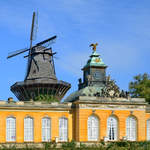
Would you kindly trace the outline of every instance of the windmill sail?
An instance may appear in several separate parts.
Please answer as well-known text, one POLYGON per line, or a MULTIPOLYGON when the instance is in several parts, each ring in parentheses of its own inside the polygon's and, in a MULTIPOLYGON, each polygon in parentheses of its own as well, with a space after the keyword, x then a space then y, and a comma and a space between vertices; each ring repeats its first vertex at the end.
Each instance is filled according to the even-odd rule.
POLYGON ((32 48, 32 41, 36 39, 37 29, 38 24, 37 26, 38 22, 37 16, 38 17, 36 13, 34 12, 33 11, 32 24, 31 28, 30 41, 30 49, 29 54, 31 54, 32 48))
POLYGON ((36 40, 37 36, 38 26, 38 12, 35 13, 34 24, 32 36, 32 41, 36 40))
POLYGON ((30 49, 26 48, 24 49, 16 50, 16 51, 8 53, 7 59, 15 56, 25 52, 29 50, 30 49))
POLYGON ((31 57, 28 58, 27 67, 26 71, 27 69, 26 74, 25 76, 27 76, 29 72, 30 64, 31 66, 31 61, 32 47, 32 41, 35 40, 37 32, 37 24, 38 22, 37 15, 34 11, 33 13, 32 22, 31 30, 30 39, 30 44, 29 55, 27 55, 31 57))
POLYGON ((55 40, 57 36, 53 36, 53 37, 47 39, 43 41, 36 44, 36 46, 40 46, 47 47, 51 44, 54 43, 55 40))
POLYGON ((33 36, 34 26, 35 14, 35 12, 33 12, 32 23, 31 29, 30 40, 30 48, 29 55, 31 55, 32 45, 33 36))
POLYGON ((7 59, 15 56, 25 52, 28 51, 29 51, 29 54, 31 54, 32 46, 32 41, 36 39, 37 32, 38 26, 38 13, 33 12, 32 24, 31 28, 30 43, 30 48, 27 48, 15 51, 8 54, 7 59))

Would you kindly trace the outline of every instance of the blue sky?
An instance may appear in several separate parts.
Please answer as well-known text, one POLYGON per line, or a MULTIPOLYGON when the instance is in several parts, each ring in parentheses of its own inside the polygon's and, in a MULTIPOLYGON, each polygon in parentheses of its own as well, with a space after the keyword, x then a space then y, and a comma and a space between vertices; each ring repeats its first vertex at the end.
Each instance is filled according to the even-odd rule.
POLYGON ((56 72, 58 79, 66 81, 72 84, 72 87, 67 94, 68 95, 73 91, 77 90, 78 78, 82 77, 82 73, 81 69, 85 64, 89 57, 92 51, 88 46, 92 43, 98 42, 99 43, 97 51, 107 66, 108 64, 107 73, 114 79, 121 89, 128 90, 128 85, 135 75, 146 72, 150 73, 150 0, 72 0, 0 0, 0 46, 1 51, 0 60, 0 100, 7 100, 8 97, 13 97, 17 99, 9 89, 11 85, 18 81, 23 81, 26 70, 27 59, 22 57, 25 55, 20 55, 8 60, 6 59, 8 52, 14 51, 22 48, 29 47, 29 41, 32 15, 33 11, 38 11, 38 31, 35 43, 55 35, 58 37, 55 44, 52 45, 53 51, 57 51, 57 59, 55 59, 56 72))

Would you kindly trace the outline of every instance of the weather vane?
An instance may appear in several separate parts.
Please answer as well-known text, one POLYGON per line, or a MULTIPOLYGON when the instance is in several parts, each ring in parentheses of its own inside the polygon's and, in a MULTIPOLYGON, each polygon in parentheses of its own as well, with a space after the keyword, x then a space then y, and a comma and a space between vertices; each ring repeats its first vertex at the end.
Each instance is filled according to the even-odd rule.
POLYGON ((96 44, 90 44, 90 47, 92 47, 93 51, 96 51, 96 46, 97 48, 98 43, 94 43, 96 44))

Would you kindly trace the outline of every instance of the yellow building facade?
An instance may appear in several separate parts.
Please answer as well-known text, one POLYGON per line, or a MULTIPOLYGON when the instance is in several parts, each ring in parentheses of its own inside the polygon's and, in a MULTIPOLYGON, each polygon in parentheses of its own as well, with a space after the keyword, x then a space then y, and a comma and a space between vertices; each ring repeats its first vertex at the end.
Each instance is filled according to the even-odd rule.
MULTIPOLYGON (((55 103, 53 104, 43 104, 34 102, 30 102, 24 103, 25 102, 8 103, 4 101, 0 104, 1 105, 0 112, 0 124, 2 128, 0 130, 0 143, 13 142, 17 143, 32 142, 38 143, 43 141, 54 141, 58 136, 59 138, 59 122, 60 118, 64 118, 67 119, 67 139, 71 140, 72 138, 72 133, 71 135, 72 129, 72 114, 70 110, 70 106, 69 104, 63 105, 55 103), (42 119, 47 117, 50 121, 49 128, 48 127, 49 133, 49 139, 43 140, 42 139, 42 119), (31 129, 25 131, 25 121, 26 117, 28 120, 28 118, 32 120, 32 122, 31 129), (15 121, 15 127, 12 129, 13 123, 11 120, 9 124, 7 121, 8 118, 13 118, 15 121), (32 136, 29 140, 25 138, 25 134, 26 132, 30 132, 28 136, 32 136), (10 130, 15 130, 13 134, 10 130), (34 133, 30 135, 31 131, 32 132, 34 133)), ((29 127, 27 128, 30 128, 30 124, 29 127)))
POLYGON ((100 98, 90 97, 80 96, 75 102, 71 103, 62 103, 64 104, 56 103, 46 104, 39 102, 11 102, 1 101, 0 104, 0 143, 38 143, 52 141, 60 142, 64 142, 74 140, 80 142, 98 142, 102 140, 108 141, 125 140, 138 141, 142 141, 149 140, 150 136, 149 119, 150 119, 149 106, 144 101, 144 99, 122 99, 124 98, 116 99, 100 98), (108 134, 112 134, 107 130, 110 130, 109 122, 109 118, 115 118, 116 122, 116 126, 114 128, 111 128, 113 132, 112 137, 108 134), (44 129, 42 121, 45 117, 50 120, 50 124, 44 129), (94 124, 94 118, 96 118, 98 123, 96 127, 94 124), (26 124, 26 119, 30 119, 28 127, 26 124), (127 121, 129 117, 131 119, 129 125, 127 121), (43 131, 50 135, 44 135, 43 131), (93 117, 91 122, 88 118, 93 117), (131 123, 135 119, 135 124, 131 123), (10 118, 15 121, 9 121, 10 118), (135 133, 135 136, 131 135, 135 133), (90 130, 92 131, 90 135, 90 130), (62 122, 59 121, 62 119, 62 122), (44 139, 43 137, 47 137, 44 139))

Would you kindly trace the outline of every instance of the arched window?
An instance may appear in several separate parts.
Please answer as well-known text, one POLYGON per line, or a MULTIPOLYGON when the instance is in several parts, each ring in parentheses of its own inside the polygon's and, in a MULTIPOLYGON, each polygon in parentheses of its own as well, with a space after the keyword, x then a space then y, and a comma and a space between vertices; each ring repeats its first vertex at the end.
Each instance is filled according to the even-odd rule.
POLYGON ((10 141, 8 142, 12 141, 10 142, 16 141, 16 119, 13 117, 8 117, 6 120, 6 141, 10 141))
POLYGON ((136 140, 136 138, 137 132, 136 134, 137 130, 137 122, 135 117, 131 116, 129 116, 126 121, 126 134, 127 140, 134 141, 136 140))
POLYGON ((114 116, 110 116, 107 121, 107 134, 108 140, 117 140, 118 134, 118 122, 116 117, 114 116))
POLYGON ((150 140, 150 119, 148 119, 147 122, 147 140, 150 140))
POLYGON ((26 117, 24 120, 24 141, 33 141, 33 136, 34 132, 32 131, 34 131, 33 124, 33 119, 30 117, 26 117))
POLYGON ((67 141, 68 139, 68 119, 64 117, 61 117, 59 120, 59 141, 67 141))
POLYGON ((42 141, 50 141, 51 137, 51 122, 50 118, 46 117, 45 116, 42 120, 42 141))
POLYGON ((95 116, 93 115, 89 117, 88 120, 88 140, 91 141, 97 141, 99 137, 99 119, 95 116))

